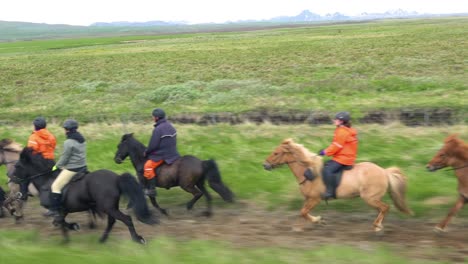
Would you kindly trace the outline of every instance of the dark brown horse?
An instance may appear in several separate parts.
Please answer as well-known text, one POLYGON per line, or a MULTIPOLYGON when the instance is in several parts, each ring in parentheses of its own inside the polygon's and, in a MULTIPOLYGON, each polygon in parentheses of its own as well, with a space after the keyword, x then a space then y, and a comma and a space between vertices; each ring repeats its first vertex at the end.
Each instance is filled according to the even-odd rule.
MULTIPOLYGON (((207 180, 211 188, 215 190, 226 202, 233 202, 234 196, 230 189, 222 182, 221 176, 217 165, 214 160, 201 160, 191 155, 185 155, 171 165, 163 164, 158 169, 156 186, 159 187, 169 189, 172 187, 179 186, 184 190, 192 194, 193 198, 188 202, 186 206, 188 210, 192 209, 195 204, 204 194, 207 202, 207 209, 203 214, 209 217, 212 213, 211 208, 211 201, 212 199, 205 186, 205 180, 207 180)), ((143 144, 133 137, 133 133, 123 135, 117 149, 114 160, 118 164, 122 163, 125 158, 129 156, 138 176, 141 185, 144 183, 143 169, 146 159, 143 154, 146 148, 143 144)), ((154 195, 149 197, 153 206, 159 210, 167 216, 167 211, 159 206, 154 195)))
POLYGON ((458 192, 459 194, 458 199, 453 207, 449 212, 446 218, 439 223, 435 228, 435 231, 439 232, 443 232, 451 219, 468 201, 468 144, 464 142, 455 135, 450 135, 445 140, 443 146, 427 164, 427 169, 430 171, 435 171, 447 167, 452 167, 457 178, 458 182, 458 192))

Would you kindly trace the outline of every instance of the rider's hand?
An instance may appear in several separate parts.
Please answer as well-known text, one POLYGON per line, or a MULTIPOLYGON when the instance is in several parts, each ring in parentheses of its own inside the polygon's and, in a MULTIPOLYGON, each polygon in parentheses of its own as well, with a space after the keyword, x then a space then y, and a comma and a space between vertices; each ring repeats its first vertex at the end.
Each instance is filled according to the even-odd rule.
POLYGON ((321 149, 318 153, 318 155, 323 156, 325 156, 325 152, 323 148, 322 151, 321 149))

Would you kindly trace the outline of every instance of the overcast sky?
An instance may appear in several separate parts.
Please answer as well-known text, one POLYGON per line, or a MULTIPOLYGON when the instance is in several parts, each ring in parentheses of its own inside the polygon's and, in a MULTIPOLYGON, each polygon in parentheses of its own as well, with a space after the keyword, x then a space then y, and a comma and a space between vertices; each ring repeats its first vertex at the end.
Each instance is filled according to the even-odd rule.
POLYGON ((7 21, 18 21, 57 24, 88 25, 97 22, 111 22, 120 21, 141 22, 154 20, 173 21, 184 21, 195 23, 232 21, 250 19, 267 19, 278 16, 291 16, 296 15, 305 10, 322 15, 329 13, 339 12, 348 15, 354 15, 364 12, 383 12, 400 8, 409 11, 416 11, 420 13, 457 13, 468 12, 468 0, 335 0, 1 0, 0 7, 0 20, 7 21))

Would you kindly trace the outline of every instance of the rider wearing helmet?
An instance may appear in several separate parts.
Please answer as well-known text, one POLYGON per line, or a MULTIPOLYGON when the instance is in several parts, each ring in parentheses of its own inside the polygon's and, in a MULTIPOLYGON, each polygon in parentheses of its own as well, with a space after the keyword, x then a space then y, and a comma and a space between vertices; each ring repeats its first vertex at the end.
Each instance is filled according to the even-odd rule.
POLYGON ((318 155, 325 156, 323 155, 334 157, 325 163, 323 171, 323 176, 327 189, 326 193, 323 195, 323 199, 336 198, 335 189, 336 186, 335 181, 335 174, 341 171, 346 166, 354 165, 355 160, 356 160, 358 144, 357 131, 351 127, 351 118, 349 112, 338 112, 333 120, 336 127, 332 144, 328 147, 320 151, 318 155))
MULTIPOLYGON (((54 153, 56 145, 56 139, 54 135, 46 128, 47 124, 46 119, 40 116, 41 117, 36 117, 33 121, 34 130, 30 136, 27 143, 27 147, 31 148, 34 153, 38 153, 42 155, 49 163, 49 167, 51 168, 55 165, 54 157, 55 159, 54 153)), ((22 182, 20 185, 21 198, 24 200, 27 200, 28 194, 28 188, 29 182, 22 182)), ((49 211, 44 213, 44 216, 50 216, 51 212, 49 211)))
POLYGON ((44 117, 38 117, 33 120, 34 130, 30 136, 28 140, 27 146, 33 149, 34 153, 39 153, 46 159, 50 160, 54 160, 54 152, 56 145, 56 139, 54 135, 48 131, 46 127, 47 125, 46 121, 44 117))
POLYGON ((77 131, 78 127, 78 121, 71 119, 69 119, 64 122, 63 126, 67 139, 64 141, 63 152, 56 165, 57 168, 61 169, 60 173, 51 185, 50 205, 49 209, 55 213, 55 218, 54 222, 59 222, 63 221, 63 217, 61 213, 62 196, 61 192, 63 187, 68 183, 69 183, 73 176, 79 172, 83 172, 87 171, 86 158, 86 147, 85 138, 77 131))
POLYGON ((156 185, 156 173, 155 171, 157 167, 164 163, 171 164, 177 160, 180 156, 177 150, 177 134, 176 130, 170 122, 166 120, 166 115, 163 109, 157 108, 152 111, 153 122, 155 122, 153 132, 147 148, 144 154, 147 160, 144 166, 144 170, 143 175, 147 181, 146 190, 147 195, 155 195, 154 189, 156 185))

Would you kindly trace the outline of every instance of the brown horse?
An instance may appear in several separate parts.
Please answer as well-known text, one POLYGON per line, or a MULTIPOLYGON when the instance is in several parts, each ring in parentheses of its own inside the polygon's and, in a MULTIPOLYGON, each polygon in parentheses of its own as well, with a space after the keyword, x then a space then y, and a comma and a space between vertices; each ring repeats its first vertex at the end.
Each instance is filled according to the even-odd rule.
MULTIPOLYGON (((360 196, 368 205, 377 209, 379 213, 373 224, 375 232, 381 232, 383 228, 382 222, 390 207, 381 200, 384 195, 388 191, 396 207, 401 211, 407 214, 412 214, 412 212, 407 206, 405 201, 406 185, 406 178, 399 168, 393 167, 385 169, 371 162, 364 162, 354 165, 352 169, 344 171, 341 182, 336 191, 337 198, 352 198, 360 196)), ((306 221, 317 222, 321 220, 321 216, 313 216, 308 213, 321 202, 321 194, 325 192, 325 187, 321 175, 323 164, 322 157, 312 153, 303 146, 294 142, 292 139, 286 139, 268 156, 264 164, 265 170, 270 170, 280 165, 287 164, 296 178, 301 192, 305 196, 305 201, 301 210, 301 215, 306 221), (307 169, 311 169, 317 177, 312 180, 307 180, 304 174, 307 169)), ((295 228, 296 232, 302 230, 302 228, 295 228)))
POLYGON ((455 135, 450 135, 445 140, 443 146, 428 163, 427 168, 430 171, 434 171, 446 167, 452 167, 458 180, 458 190, 459 196, 453 208, 449 212, 446 218, 435 227, 435 231, 444 231, 451 218, 468 202, 468 144, 464 142, 455 135))

